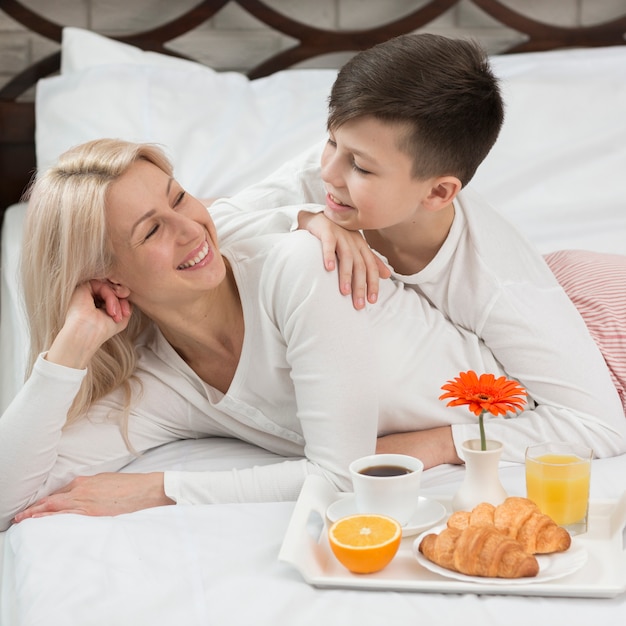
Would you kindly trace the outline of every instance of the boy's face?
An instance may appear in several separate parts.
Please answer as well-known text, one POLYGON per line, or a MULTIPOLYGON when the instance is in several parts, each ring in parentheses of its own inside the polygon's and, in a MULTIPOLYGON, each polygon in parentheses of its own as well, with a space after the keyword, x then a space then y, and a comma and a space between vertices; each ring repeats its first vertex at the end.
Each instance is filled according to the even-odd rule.
POLYGON ((325 214, 330 220, 347 229, 378 230, 414 221, 422 209, 421 205, 432 189, 433 180, 418 180, 412 176, 413 163, 411 157, 399 149, 404 127, 398 124, 384 122, 372 117, 362 117, 350 121, 331 132, 321 158, 322 176, 327 192, 325 214))

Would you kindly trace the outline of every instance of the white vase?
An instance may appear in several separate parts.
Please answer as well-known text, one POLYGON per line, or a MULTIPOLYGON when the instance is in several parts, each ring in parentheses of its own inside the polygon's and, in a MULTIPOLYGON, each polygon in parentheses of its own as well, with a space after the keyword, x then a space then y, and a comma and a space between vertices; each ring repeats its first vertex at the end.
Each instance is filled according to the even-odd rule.
POLYGON ((504 501, 507 494, 500 481, 498 470, 499 462, 503 447, 500 442, 492 440, 486 440, 486 450, 481 450, 480 439, 466 440, 462 445, 463 457, 465 461, 465 475, 462 483, 452 500, 452 510, 470 510, 482 501, 497 505, 504 501))

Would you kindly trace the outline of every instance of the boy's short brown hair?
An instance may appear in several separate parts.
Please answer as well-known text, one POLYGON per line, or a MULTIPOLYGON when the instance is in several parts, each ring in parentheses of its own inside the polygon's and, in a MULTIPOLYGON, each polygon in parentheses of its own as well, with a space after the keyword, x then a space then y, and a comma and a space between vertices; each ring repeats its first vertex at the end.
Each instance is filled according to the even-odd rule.
POLYGON ((331 132, 349 120, 367 116, 406 127, 404 139, 398 147, 414 160, 413 175, 420 179, 443 175, 455 175, 463 185, 467 184, 497 139, 504 117, 504 106, 497 80, 490 67, 486 54, 476 42, 428 34, 414 34, 399 36, 355 55, 340 71, 331 91, 327 126, 331 132))

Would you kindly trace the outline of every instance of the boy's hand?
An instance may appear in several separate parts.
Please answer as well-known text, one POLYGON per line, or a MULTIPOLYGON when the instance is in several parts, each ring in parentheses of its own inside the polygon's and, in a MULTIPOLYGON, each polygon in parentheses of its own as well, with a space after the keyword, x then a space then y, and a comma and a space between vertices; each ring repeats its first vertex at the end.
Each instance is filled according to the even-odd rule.
POLYGON ((360 232, 347 230, 335 224, 322 213, 312 213, 308 211, 300 211, 298 218, 298 227, 307 230, 321 241, 324 265, 328 271, 335 270, 336 260, 339 264, 338 269, 340 290, 342 294, 347 295, 352 294, 353 305, 357 309, 364 309, 366 298, 369 303, 376 303, 378 295, 379 278, 388 278, 391 274, 390 270, 377 255, 373 253, 360 232))

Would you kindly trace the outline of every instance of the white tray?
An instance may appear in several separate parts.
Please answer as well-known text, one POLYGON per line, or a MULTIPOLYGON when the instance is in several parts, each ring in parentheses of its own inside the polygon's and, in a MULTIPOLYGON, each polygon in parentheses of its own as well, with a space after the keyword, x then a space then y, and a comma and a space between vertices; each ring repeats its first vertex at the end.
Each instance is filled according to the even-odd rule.
MULTIPOLYGON (((578 571, 558 579, 521 585, 494 584, 454 580, 429 571, 419 564, 412 551, 413 537, 404 538, 393 561, 383 571, 367 575, 359 575, 348 572, 333 556, 327 540, 327 521, 324 513, 329 505, 341 496, 322 477, 310 476, 306 481, 295 507, 279 555, 279 560, 293 565, 308 583, 316 587, 448 593, 467 593, 534 596, 564 596, 606 598, 614 597, 626 591, 626 557, 624 536, 626 523, 626 493, 618 500, 592 501, 590 505, 588 533, 573 538, 573 542, 582 546, 588 551, 588 560, 578 571)), ((450 503, 441 499, 448 509, 450 503)))

